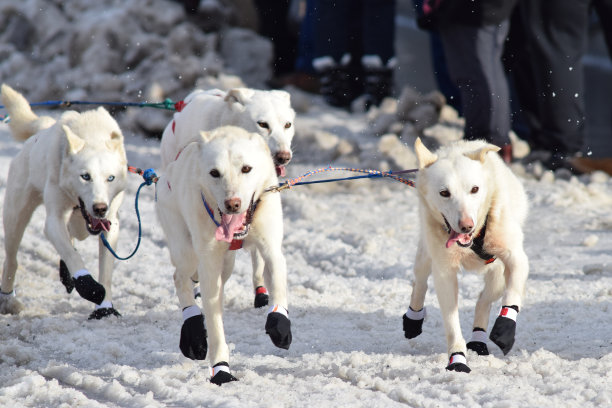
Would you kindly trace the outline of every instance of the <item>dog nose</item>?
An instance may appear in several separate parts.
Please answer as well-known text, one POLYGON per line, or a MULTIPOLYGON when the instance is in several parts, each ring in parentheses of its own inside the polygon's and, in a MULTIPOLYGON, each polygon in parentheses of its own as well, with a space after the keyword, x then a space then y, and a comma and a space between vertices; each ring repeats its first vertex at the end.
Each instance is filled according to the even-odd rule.
POLYGON ((226 199, 224 203, 227 212, 236 212, 240 209, 241 203, 241 199, 236 197, 234 198, 226 199))
POLYGON ((288 163, 291 159, 291 153, 288 151, 280 151, 276 153, 275 157, 277 164, 283 165, 288 163))
POLYGON ((108 206, 104 203, 97 203, 93 205, 93 209, 94 215, 100 218, 104 217, 108 209, 108 206))
POLYGON ((467 218, 462 218, 459 222, 459 229, 460 227, 462 233, 467 233, 471 232, 474 226, 474 222, 471 218, 465 217, 467 218))

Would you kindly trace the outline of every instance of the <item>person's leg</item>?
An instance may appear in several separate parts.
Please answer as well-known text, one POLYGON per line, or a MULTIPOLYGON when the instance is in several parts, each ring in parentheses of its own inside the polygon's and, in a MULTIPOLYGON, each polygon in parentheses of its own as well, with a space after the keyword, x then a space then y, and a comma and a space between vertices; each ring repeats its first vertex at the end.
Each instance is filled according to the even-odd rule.
POLYGON ((287 74, 293 72, 296 55, 297 40, 288 28, 288 15, 290 4, 290 0, 254 0, 259 19, 259 33, 271 40, 274 48, 274 64, 273 68, 276 76, 287 74))
POLYGON ((593 6, 596 12, 600 22, 610 57, 612 58, 612 0, 593 0, 593 6))
POLYGON ((583 143, 585 118, 583 72, 582 57, 586 49, 586 41, 590 0, 560 0, 555 2, 554 7, 546 0, 530 0, 521 4, 531 52, 530 60, 535 82, 534 94, 536 95, 541 129, 537 138, 552 153, 561 156, 571 155, 581 150, 583 143))

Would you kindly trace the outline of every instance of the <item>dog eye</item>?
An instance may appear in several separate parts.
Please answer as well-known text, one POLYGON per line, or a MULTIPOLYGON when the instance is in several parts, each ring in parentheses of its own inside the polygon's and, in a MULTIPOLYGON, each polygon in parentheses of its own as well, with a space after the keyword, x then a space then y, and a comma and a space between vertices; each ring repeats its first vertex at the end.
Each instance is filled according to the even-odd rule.
POLYGON ((479 187, 478 186, 474 186, 473 188, 472 186, 471 193, 471 194, 475 194, 479 191, 479 187))
POLYGON ((252 167, 247 165, 246 165, 244 166, 243 166, 241 170, 243 174, 244 173, 249 173, 252 169, 252 167))
POLYGON ((220 172, 216 169, 212 169, 214 170, 211 170, 209 174, 214 178, 219 178, 220 176, 220 172))
POLYGON ((447 198, 448 198, 452 195, 451 194, 448 190, 443 190, 439 193, 442 197, 447 198))
POLYGON ((116 176, 112 175, 108 177, 107 180, 109 182, 110 182, 114 181, 115 177, 116 176))
POLYGON ((85 181, 90 181, 91 179, 91 177, 89 173, 83 173, 85 174, 81 174, 80 177, 85 181))
POLYGON ((289 122, 287 122, 284 127, 286 129, 288 129, 293 125, 289 122))
POLYGON ((260 127, 265 129, 269 129, 269 126, 267 122, 262 121, 258 121, 257 123, 260 127))

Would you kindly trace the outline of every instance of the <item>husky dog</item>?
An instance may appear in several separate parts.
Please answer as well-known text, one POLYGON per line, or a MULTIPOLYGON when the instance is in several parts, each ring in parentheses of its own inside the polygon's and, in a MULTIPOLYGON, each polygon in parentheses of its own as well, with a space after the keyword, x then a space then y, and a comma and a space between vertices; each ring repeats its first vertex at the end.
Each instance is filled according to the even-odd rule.
MULTIPOLYGON (((187 96, 172 120, 165 128, 161 142, 162 169, 175 160, 181 149, 202 131, 212 130, 220 126, 233 125, 241 127, 250 132, 258 133, 269 143, 278 176, 285 176, 285 167, 292 158, 291 144, 295 131, 294 127, 295 113, 290 104, 290 94, 284 91, 275 90, 267 91, 244 88, 233 88, 226 92, 217 89, 204 91, 196 90, 187 96)), ((254 307, 261 307, 268 304, 268 295, 263 282, 264 261, 255 248, 251 253, 253 264, 253 286, 255 290, 254 307)))
POLYGON ((528 259, 524 250, 522 226, 527 214, 527 198, 521 183, 496 153, 500 148, 482 141, 460 141, 431 153, 418 138, 415 145, 419 168, 416 184, 418 189, 421 233, 414 268, 414 280, 409 309, 403 317, 403 329, 407 338, 414 338, 421 333, 425 313, 424 304, 428 278, 431 272, 445 327, 449 358, 448 371, 470 372, 465 356, 467 347, 480 355, 489 355, 486 343, 489 314, 492 302, 502 297, 502 306, 489 337, 507 355, 515 341, 516 318, 520 308, 528 274, 528 259), (476 303, 472 337, 467 345, 461 333, 458 309, 458 273, 461 269, 477 271, 484 275, 484 288, 476 303))
POLYGON ((83 240, 90 235, 96 235, 104 231, 109 243, 114 246, 117 242, 119 227, 117 212, 123 199, 127 170, 127 161, 123 144, 123 136, 117 124, 107 111, 102 108, 81 113, 70 111, 64 113, 57 121, 49 117, 39 117, 33 113, 26 99, 7 85, 1 85, 2 100, 11 117, 10 126, 15 139, 25 141, 22 149, 10 164, 3 209, 5 258, 0 293, 0 313, 17 313, 24 307, 14 296, 14 278, 18 266, 17 252, 25 230, 35 209, 42 203, 46 209, 45 234, 60 256, 60 278, 69 293, 75 288, 83 298, 97 304, 90 317, 98 319, 112 314, 120 315, 112 306, 111 285, 113 257, 99 241, 99 283, 94 279, 86 268, 84 261, 73 246, 73 238, 83 240))
POLYGON ((277 185, 278 181, 268 146, 260 136, 238 127, 229 126, 201 133, 200 137, 184 146, 178 157, 169 164, 158 182, 156 211, 166 237, 172 263, 175 267, 174 280, 184 320, 180 338, 180 349, 185 356, 192 359, 205 359, 208 350, 208 359, 213 371, 211 381, 217 385, 236 380, 229 371, 229 351, 225 339, 222 317, 224 285, 233 270, 235 254, 231 249, 235 241, 241 241, 246 249, 257 248, 266 264, 266 282, 269 286, 273 306, 269 309, 265 329, 277 347, 288 349, 292 339, 287 309, 286 276, 286 262, 281 250, 283 231, 282 209, 279 194, 265 193, 268 187, 277 185), (195 302, 191 279, 195 269, 201 285, 204 316, 195 302), (204 317, 208 330, 204 327, 204 317))

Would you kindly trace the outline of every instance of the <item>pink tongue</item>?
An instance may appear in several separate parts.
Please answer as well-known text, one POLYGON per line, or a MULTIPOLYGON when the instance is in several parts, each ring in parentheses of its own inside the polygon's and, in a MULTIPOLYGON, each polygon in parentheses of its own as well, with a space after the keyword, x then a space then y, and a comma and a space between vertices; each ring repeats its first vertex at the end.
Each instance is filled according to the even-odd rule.
POLYGON ((235 233, 243 228, 244 223, 246 216, 246 212, 239 214, 223 214, 222 216, 221 225, 216 229, 215 236, 216 240, 220 241, 231 242, 235 233))
POLYGON ((92 217, 91 218, 92 229, 97 231, 101 229, 107 232, 110 230, 111 223, 109 220, 105 219, 100 219, 92 217))
POLYGON ((455 242, 460 241, 464 244, 467 244, 470 240, 470 235, 468 234, 462 234, 458 233, 453 230, 452 229, 449 238, 446 243, 446 248, 450 248, 455 242))
POLYGON ((277 165, 276 168, 277 176, 281 177, 285 177, 286 175, 286 170, 284 165, 277 165))

